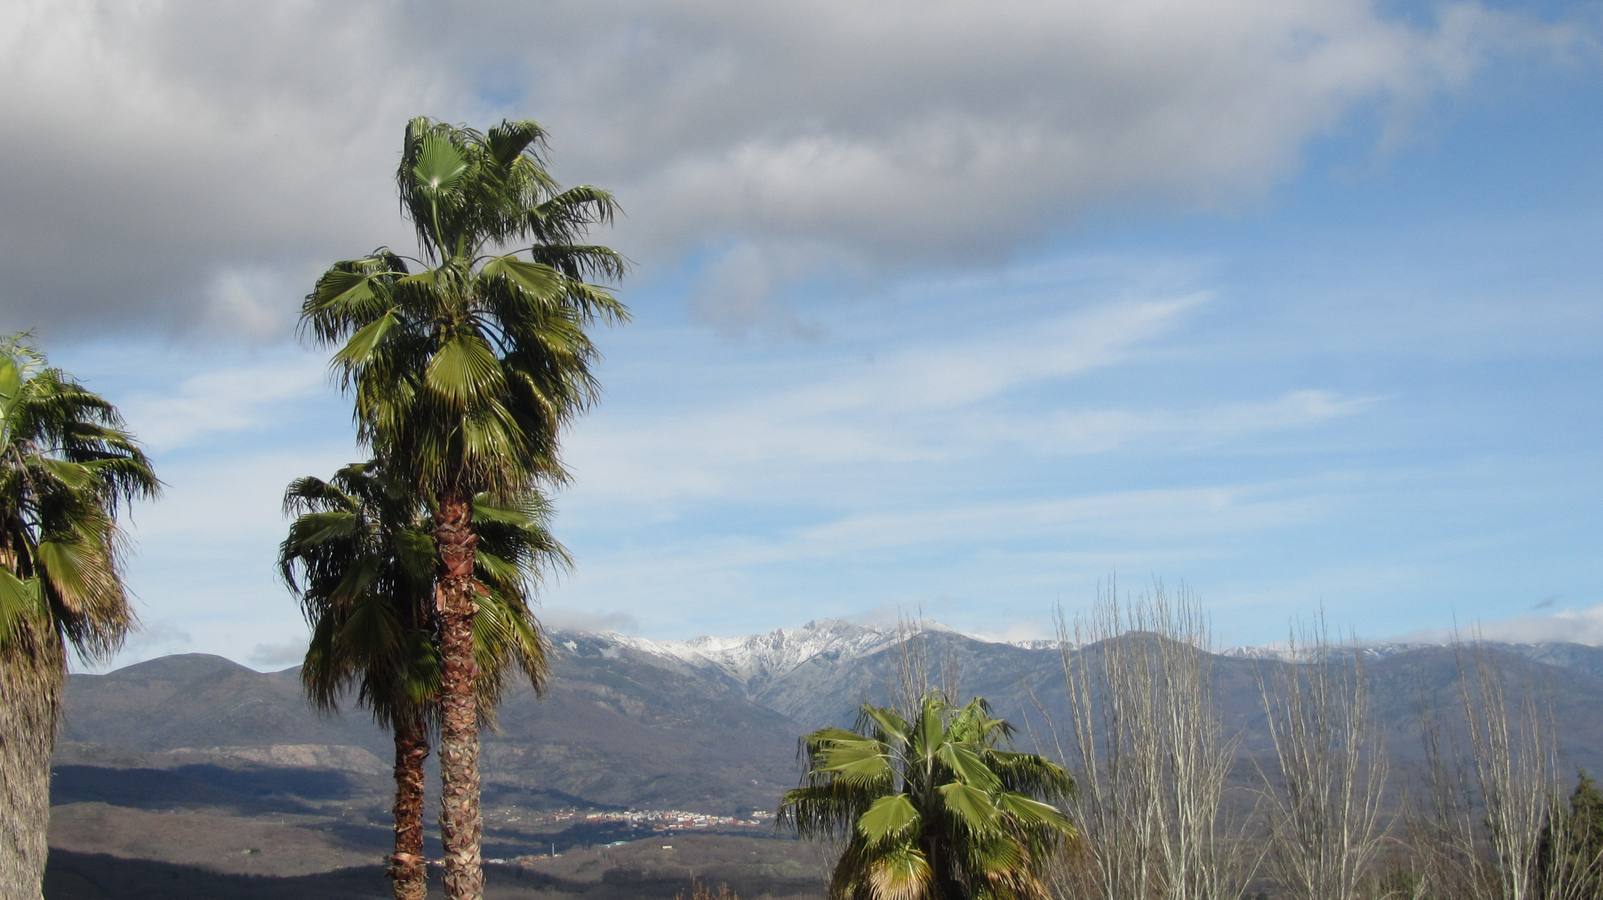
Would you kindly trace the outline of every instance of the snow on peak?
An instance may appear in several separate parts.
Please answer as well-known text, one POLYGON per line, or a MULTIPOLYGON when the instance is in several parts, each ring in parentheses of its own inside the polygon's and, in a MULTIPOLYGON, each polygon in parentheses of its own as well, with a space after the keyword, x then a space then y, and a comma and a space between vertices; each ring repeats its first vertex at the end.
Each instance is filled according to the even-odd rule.
POLYGON ((716 667, 744 684, 751 685, 783 676, 809 660, 822 655, 850 658, 865 655, 894 643, 899 639, 898 631, 872 628, 837 619, 819 619, 797 628, 783 628, 765 633, 740 637, 705 636, 683 641, 660 641, 615 634, 610 636, 621 643, 641 651, 674 658, 693 665, 716 667))

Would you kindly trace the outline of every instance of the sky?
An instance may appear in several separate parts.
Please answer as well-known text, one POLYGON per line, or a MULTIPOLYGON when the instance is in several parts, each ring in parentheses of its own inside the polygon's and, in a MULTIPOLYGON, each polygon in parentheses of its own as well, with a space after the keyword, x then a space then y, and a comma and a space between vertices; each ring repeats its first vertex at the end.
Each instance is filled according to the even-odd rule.
POLYGON ((1221 644, 1268 643, 1317 612, 1364 639, 1430 636, 1459 624, 1513 639, 1603 641, 1603 252, 1603 3, 1375 3, 1352 0, 750 4, 730 0, 429 4, 13 1, 0 8, 0 112, 11 135, 0 185, 0 332, 31 328, 44 351, 118 405, 155 458, 166 495, 131 512, 128 580, 143 624, 114 663, 181 651, 215 652, 263 669, 295 663, 306 632, 273 567, 284 484, 363 457, 326 356, 296 333, 299 303, 323 267, 381 245, 414 246, 393 191, 402 127, 416 113, 481 127, 507 117, 535 117, 550 131, 553 175, 614 190, 627 214, 597 236, 634 260, 620 291, 635 320, 601 334, 605 399, 565 436, 574 483, 559 494, 557 530, 577 561, 541 598, 546 623, 670 638, 763 631, 828 616, 882 622, 909 613, 998 640, 1044 636, 1115 580, 1123 592, 1184 583, 1204 602, 1221 644))

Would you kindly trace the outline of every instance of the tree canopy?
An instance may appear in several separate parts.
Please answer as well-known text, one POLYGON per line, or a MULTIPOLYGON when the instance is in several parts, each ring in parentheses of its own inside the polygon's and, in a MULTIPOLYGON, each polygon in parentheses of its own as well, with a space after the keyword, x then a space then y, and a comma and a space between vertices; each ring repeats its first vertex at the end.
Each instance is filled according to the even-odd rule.
POLYGON ((808 768, 801 785, 783 795, 779 818, 805 837, 820 836, 845 839, 845 847, 831 877, 830 896, 842 900, 946 900, 960 897, 987 900, 1032 900, 1049 896, 1042 875, 1054 849, 1076 832, 1057 804, 1074 786, 1064 769, 1040 756, 1005 749, 1013 730, 1007 722, 993 716, 983 698, 955 708, 940 693, 930 692, 908 712, 864 704, 854 730, 824 727, 801 740, 808 768))

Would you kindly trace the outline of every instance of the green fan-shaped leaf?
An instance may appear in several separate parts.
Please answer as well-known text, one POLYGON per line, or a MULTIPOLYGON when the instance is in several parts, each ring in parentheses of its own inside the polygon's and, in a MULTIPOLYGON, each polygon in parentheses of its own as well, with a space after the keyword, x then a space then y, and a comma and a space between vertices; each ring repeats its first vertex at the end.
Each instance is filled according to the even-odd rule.
POLYGON ((8 402, 17 395, 22 383, 22 373, 18 365, 12 359, 0 359, 0 402, 8 402))
POLYGON ((337 601, 351 602, 365 595, 378 578, 381 561, 374 556, 363 556, 350 562, 346 567, 342 577, 332 592, 331 597, 337 601))
POLYGON ((39 458, 39 464, 49 475, 70 490, 77 491, 91 488, 97 482, 92 469, 80 463, 51 458, 39 458))
POLYGON ((480 579, 501 584, 515 583, 524 577, 524 570, 517 565, 483 549, 482 544, 475 554, 475 564, 481 570, 480 579))
POLYGON ((932 758, 945 737, 943 715, 946 705, 937 695, 931 695, 924 698, 917 725, 913 735, 913 744, 914 752, 921 757, 932 758))
POLYGON ((292 524, 291 539, 296 545, 304 547, 314 547, 335 540, 352 537, 356 532, 360 523, 359 517, 351 512, 337 510, 307 513, 301 516, 292 524))
POLYGON ((80 539, 69 540, 42 540, 36 546, 35 553, 43 579, 57 599, 75 614, 81 614, 101 601, 105 591, 111 587, 109 561, 99 547, 80 539))
POLYGON ((393 309, 364 326, 351 336, 347 341, 334 355, 334 360, 347 367, 354 367, 363 365, 370 361, 375 350, 395 326, 397 322, 393 309))
POLYGON ((1072 793, 1074 786, 1072 777, 1061 767, 1037 755, 991 749, 984 754, 990 768, 1002 777, 1005 786, 1012 791, 1050 797, 1062 797, 1072 793))
POLYGON ((856 826, 858 832, 869 844, 874 845, 901 838, 916 831, 920 822, 919 813, 907 795, 899 793, 879 798, 858 818, 856 826))
POLYGON ((965 783, 987 791, 995 790, 1000 784, 1000 780, 979 755, 962 745, 950 743, 944 743, 938 748, 937 755, 941 762, 965 783))
POLYGON ((331 311, 358 308, 376 299, 376 290, 379 274, 368 271, 353 271, 337 267, 327 271, 317 283, 312 298, 316 308, 331 311))
POLYGON ((894 775, 889 756, 885 754, 883 745, 873 740, 860 738, 854 741, 839 740, 822 749, 819 754, 822 764, 819 771, 835 775, 838 779, 851 783, 877 782, 889 779, 894 775))
POLYGON ((429 389, 455 407, 460 408, 503 384, 504 378, 500 365, 493 351, 483 339, 472 333, 462 333, 451 337, 442 345, 429 362, 425 371, 424 382, 429 389))
POLYGON ((436 547, 433 539, 430 535, 414 529, 403 529, 397 531, 393 537, 397 561, 407 576, 417 581, 424 581, 432 577, 435 561, 436 547))
POLYGON ((868 880, 875 900, 924 900, 930 896, 933 878, 929 864, 923 853, 915 848, 897 847, 875 858, 869 865, 868 880))
POLYGON ((560 273, 546 265, 522 260, 510 255, 496 257, 486 263, 481 272, 483 278, 504 278, 520 291, 526 294, 543 299, 554 299, 562 295, 566 288, 565 280, 560 273))
POLYGON ((997 808, 990 798, 984 791, 959 782, 952 782, 938 788, 947 810, 966 825, 971 831, 980 832, 988 830, 994 826, 998 816, 997 808))
POLYGON ((468 163, 461 151, 450 140, 436 133, 430 133, 423 138, 419 156, 413 172, 419 190, 432 196, 437 196, 452 189, 468 168, 468 163))
POLYGON ((833 727, 826 727, 810 733, 803 738, 804 742, 811 752, 819 752, 833 743, 839 741, 845 741, 852 742, 866 740, 863 736, 855 732, 843 728, 833 727))
POLYGON ((0 648, 8 641, 19 621, 39 616, 42 612, 39 581, 35 578, 20 579, 7 569, 0 567, 0 648))
POLYGON ((488 495, 482 494, 473 501, 473 515, 475 520, 491 522, 520 528, 530 526, 533 522, 529 513, 524 510, 495 503, 488 495))
POLYGON ((909 740, 910 724, 892 709, 865 705, 862 710, 863 716, 878 726, 892 743, 898 746, 905 746, 909 740))
POLYGON ((1034 826, 1046 826, 1063 833, 1072 833, 1073 827, 1065 815, 1055 807, 1014 792, 1003 792, 997 800, 998 807, 1024 824, 1034 826))

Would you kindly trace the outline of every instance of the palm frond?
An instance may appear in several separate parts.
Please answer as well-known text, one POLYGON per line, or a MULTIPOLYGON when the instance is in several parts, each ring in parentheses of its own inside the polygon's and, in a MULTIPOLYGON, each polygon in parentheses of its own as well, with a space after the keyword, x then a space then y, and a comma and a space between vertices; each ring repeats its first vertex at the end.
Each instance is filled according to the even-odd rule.
POLYGON ((927 693, 908 711, 863 705, 854 730, 827 727, 808 734, 799 742, 807 767, 800 786, 786 793, 780 802, 779 823, 804 837, 847 838, 831 877, 830 897, 863 898, 934 896, 937 882, 942 895, 1039 900, 1047 896, 1041 871, 1057 846, 1075 835, 1071 822, 1055 804, 1073 785, 1061 768, 1044 758, 1001 748, 1013 730, 980 698, 955 708, 940 693, 927 693))
POLYGON ((117 649, 134 620, 122 581, 123 536, 116 522, 122 504, 155 497, 162 488, 148 457, 126 428, 115 406, 51 365, 24 334, 0 340, 0 573, 0 652, 28 652, 15 639, 25 631, 35 639, 69 643, 81 658, 94 661, 117 649))

